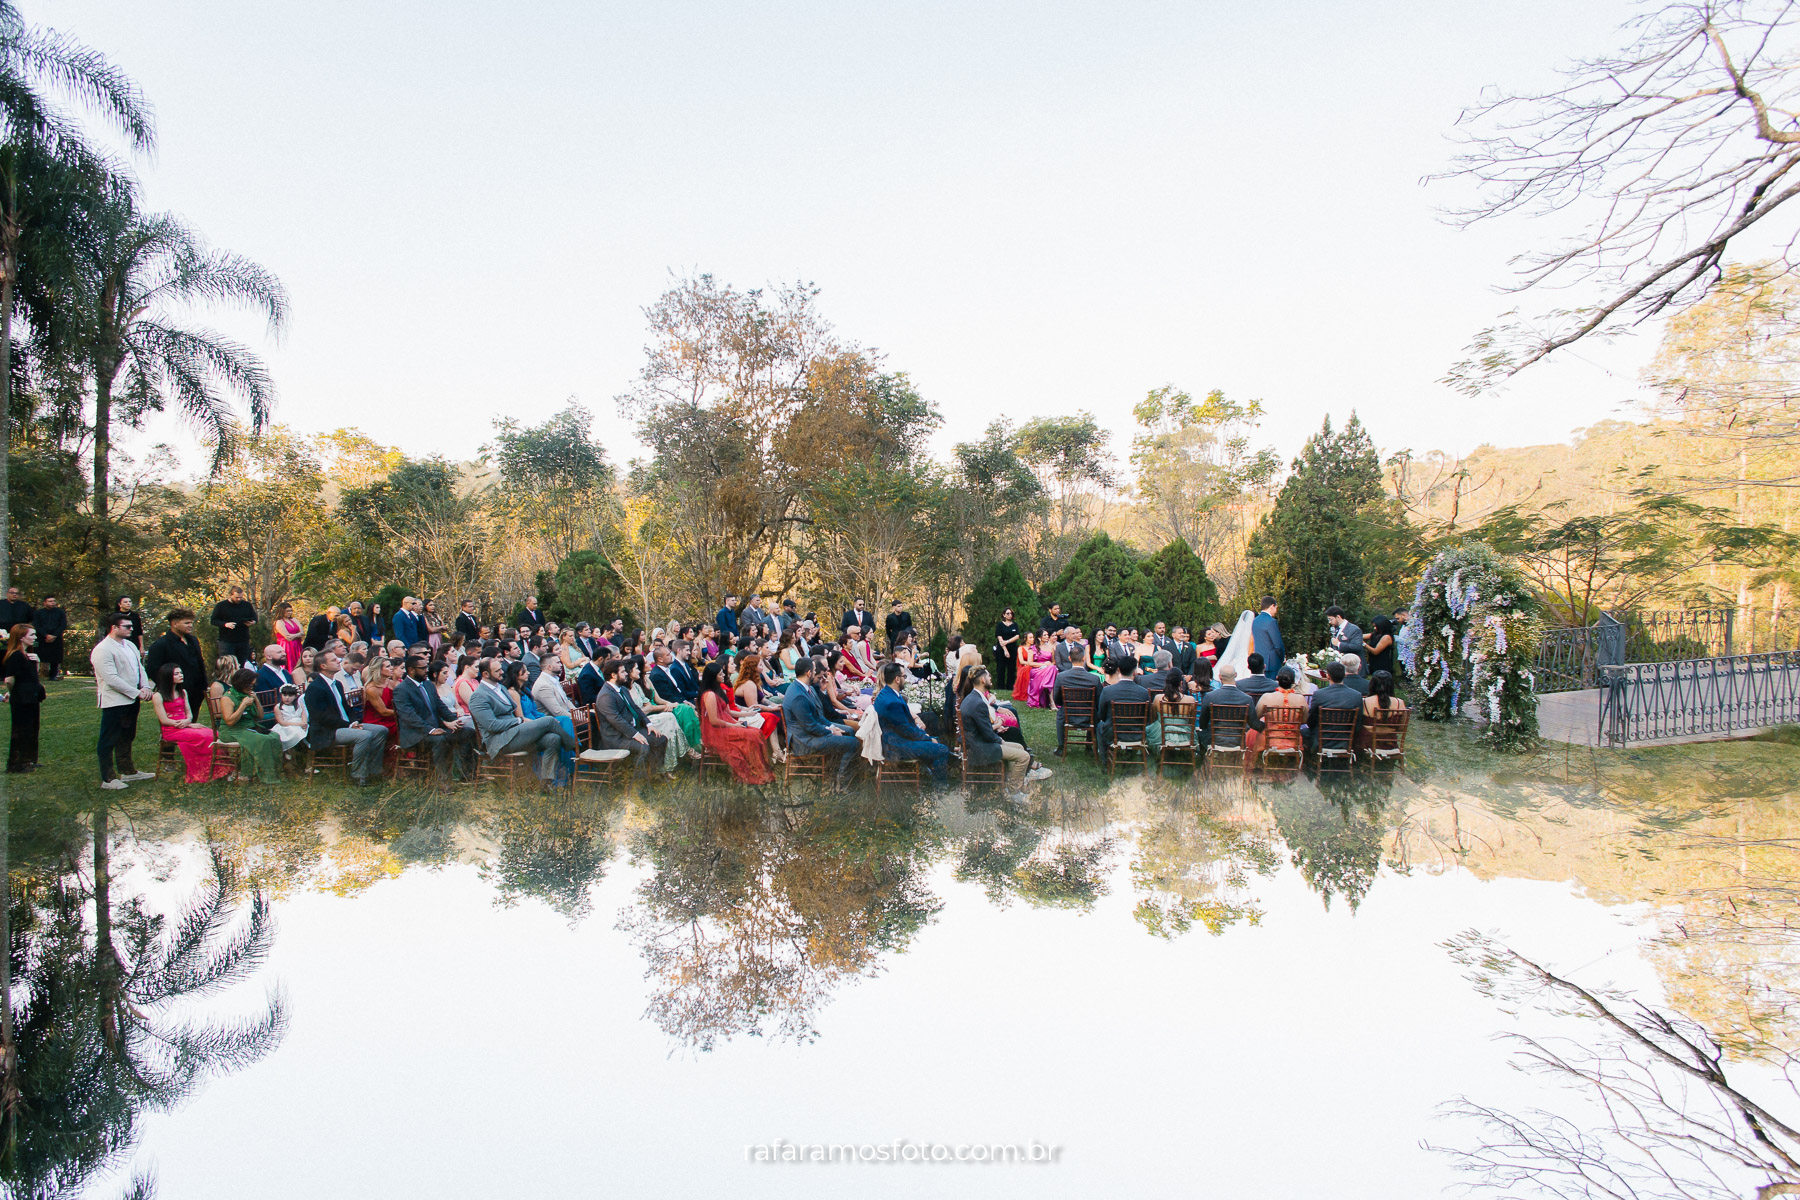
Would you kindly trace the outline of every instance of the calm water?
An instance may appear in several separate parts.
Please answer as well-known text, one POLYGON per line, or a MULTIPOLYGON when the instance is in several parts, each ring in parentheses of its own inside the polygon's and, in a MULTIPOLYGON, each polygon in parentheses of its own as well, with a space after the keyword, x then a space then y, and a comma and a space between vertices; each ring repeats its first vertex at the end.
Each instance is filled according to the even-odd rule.
POLYGON ((220 791, 105 813, 106 855, 94 855, 95 812, 52 797, 14 801, 9 846, 23 963, 13 1001, 31 1057, 16 1165, 48 1193, 113 1197, 150 1172, 166 1197, 470 1196, 1433 1196, 1453 1181, 1452 1161, 1419 1146, 1468 1134, 1436 1109, 1459 1095, 1520 1110, 1555 1099, 1514 1070, 1494 1034, 1537 1027, 1478 994, 1440 943, 1472 927, 1593 982, 1676 1007, 1753 1053, 1790 1044, 1787 908, 1764 903, 1800 878, 1800 749, 1748 742, 1599 758, 1586 750, 1519 760, 1491 758, 1444 731, 1427 731, 1405 772, 1384 777, 1122 781, 1106 789, 1049 786, 1030 811, 961 797, 849 798, 795 806, 676 784, 614 801, 403 794, 343 801, 311 790, 220 791), (793 1144, 1053 1144, 1057 1161, 1040 1165, 772 1164, 749 1161, 777 1138, 793 1144), (120 962, 93 953, 96 890, 110 895, 120 962), (233 901, 181 931, 178 917, 211 896, 216 852, 233 901))

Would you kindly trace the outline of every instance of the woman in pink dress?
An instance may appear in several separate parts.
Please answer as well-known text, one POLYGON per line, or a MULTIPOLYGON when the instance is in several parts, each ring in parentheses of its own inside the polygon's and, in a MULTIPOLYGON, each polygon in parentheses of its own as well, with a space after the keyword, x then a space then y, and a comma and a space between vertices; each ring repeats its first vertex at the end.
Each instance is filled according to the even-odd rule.
POLYGON ((152 698, 155 715, 161 728, 161 739, 177 744, 186 766, 185 780, 190 783, 204 783, 230 774, 230 763, 221 761, 214 771, 212 750, 215 736, 213 729, 196 723, 187 710, 187 702, 181 687, 184 677, 182 670, 173 664, 167 664, 160 669, 156 690, 152 698))
POLYGON ((284 653, 287 670, 291 672, 300 662, 304 626, 294 617, 292 604, 284 602, 277 607, 274 631, 278 643, 284 653))
POLYGON ((1046 652, 1042 643, 1033 650, 1033 659, 1028 666, 1021 659, 1021 671, 1028 671, 1027 688, 1027 702, 1034 707, 1053 707, 1054 687, 1058 669, 1051 654, 1046 652))

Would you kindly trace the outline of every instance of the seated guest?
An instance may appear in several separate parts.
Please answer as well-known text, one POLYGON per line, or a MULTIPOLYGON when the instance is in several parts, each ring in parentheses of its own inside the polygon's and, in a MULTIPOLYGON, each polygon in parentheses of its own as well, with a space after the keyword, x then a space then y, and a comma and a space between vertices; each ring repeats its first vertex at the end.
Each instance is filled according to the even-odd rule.
POLYGON ((1395 695, 1395 681, 1393 675, 1386 671, 1376 671, 1369 679, 1369 693, 1362 703, 1363 719, 1358 723, 1356 743, 1360 750, 1373 747, 1373 719, 1376 715, 1391 712, 1402 713, 1406 711, 1405 701, 1395 695))
POLYGON ((1370 683, 1368 678, 1362 675, 1362 660, 1357 654, 1345 654, 1338 659, 1343 665, 1345 674, 1344 685, 1366 696, 1370 694, 1370 683))
MULTIPOLYGON (((654 664, 650 672, 650 682, 657 693, 667 699, 691 703, 698 698, 698 682, 691 671, 678 659, 676 651, 666 645, 653 651, 654 664)), ((685 652, 687 643, 678 641, 675 645, 685 652)))
POLYGON ((748 651, 737 657, 734 694, 738 707, 744 711, 757 713, 761 718, 764 736, 768 739, 775 761, 780 762, 786 756, 779 737, 781 722, 779 700, 769 698, 760 681, 762 658, 759 652, 748 651))
POLYGON ((1275 689, 1260 696, 1256 703, 1256 714, 1266 742, 1264 748, 1271 750, 1300 751, 1306 731, 1304 720, 1298 729, 1283 725, 1270 725, 1267 714, 1273 709, 1307 709, 1307 699, 1295 691, 1296 676, 1293 669, 1284 665, 1277 673, 1274 681, 1275 689), (1278 743, 1277 738, 1285 739, 1278 743))
POLYGON ((230 765, 222 761, 215 767, 213 761, 214 731, 198 722, 190 712, 183 667, 166 662, 159 669, 155 691, 152 696, 153 712, 160 728, 160 739, 176 745, 185 764, 185 781, 189 783, 207 782, 230 774, 230 765))
POLYGON ((723 679, 724 664, 714 660, 705 667, 701 676, 699 701, 702 741, 705 749, 721 758, 740 782, 756 786, 769 783, 774 778, 768 763, 766 744, 760 719, 748 718, 754 724, 745 724, 723 679))
POLYGON ((1210 711, 1216 707, 1243 707, 1246 711, 1247 724, 1244 744, 1247 751, 1254 748, 1256 727, 1255 708, 1257 700, 1237 686, 1236 668, 1229 664, 1218 667, 1218 685, 1205 693, 1200 702, 1202 719, 1210 724, 1210 711))
POLYGON ((560 660, 552 656, 544 659, 535 681, 528 681, 528 691, 539 711, 543 714, 558 718, 568 717, 571 733, 579 736, 578 729, 588 721, 588 709, 584 706, 578 706, 572 701, 563 685, 560 660))
POLYGON ((661 769, 666 772, 674 770, 683 757, 699 758, 699 751, 689 737, 687 726, 678 714, 677 708, 687 709, 691 706, 666 702, 646 688, 645 665, 642 656, 634 655, 627 659, 619 678, 633 704, 644 716, 651 730, 663 737, 665 749, 661 769))
MULTIPOLYGON (((454 706, 447 704, 432 680, 426 657, 415 653, 407 659, 406 677, 395 686, 392 695, 392 705, 396 715, 399 747, 404 750, 426 744, 432 757, 435 774, 441 779, 449 778, 453 755, 456 768, 464 779, 474 778, 474 731, 471 723, 462 719, 454 706)), ((440 665, 439 671, 447 677, 448 665, 440 665)))
POLYGON ((309 724, 308 741, 314 750, 328 749, 335 744, 353 747, 349 772, 353 783, 364 786, 377 780, 381 774, 388 734, 386 729, 352 720, 350 700, 338 652, 329 646, 317 656, 318 675, 308 683, 305 698, 309 724))
POLYGON ((261 665, 255 671, 255 689, 259 691, 275 691, 294 682, 292 672, 288 669, 286 652, 280 644, 272 644, 264 648, 261 665))
POLYGON ((1151 698, 1149 691, 1135 679, 1139 664, 1136 655, 1120 655, 1109 665, 1116 667, 1118 679, 1100 691, 1096 713, 1101 762, 1105 762, 1114 727, 1113 706, 1119 703, 1140 703, 1148 705, 1151 698))
POLYGON ((1151 655, 1152 669, 1141 674, 1138 681, 1145 689, 1153 694, 1161 692, 1164 688, 1170 675, 1175 674, 1173 651, 1166 649, 1156 649, 1151 655))
POLYGON ((1352 688, 1344 686, 1345 671, 1341 660, 1326 664, 1325 671, 1329 684, 1312 694, 1308 714, 1309 740, 1320 749, 1348 750, 1353 748, 1353 738, 1336 734, 1330 743, 1321 741, 1319 714, 1325 710, 1351 710, 1359 713, 1365 696, 1352 688))
POLYGON ((217 740, 236 743, 239 747, 239 771, 242 776, 252 781, 275 782, 279 781, 279 761, 283 743, 279 735, 259 729, 264 715, 256 694, 257 673, 240 667, 231 678, 229 686, 220 699, 217 727, 217 740))
POLYGON ((863 629, 859 626, 852 626, 844 632, 849 640, 846 652, 856 660, 863 673, 871 679, 875 676, 876 666, 871 646, 863 629))
POLYGON ((847 672, 845 659, 841 652, 834 647, 825 656, 825 667, 819 674, 819 684, 829 701, 839 709, 849 712, 854 712, 864 707, 860 680, 847 672))
POLYGON ((882 665, 880 674, 881 686, 876 694, 873 706, 880 722, 884 756, 890 761, 919 760, 934 779, 942 781, 946 776, 945 765, 950 753, 948 748, 927 733, 922 723, 913 714, 899 687, 901 668, 895 662, 882 665))
MULTIPOLYGON (((1196 703, 1185 693, 1183 676, 1178 671, 1170 670, 1153 696, 1151 709, 1146 727, 1146 745, 1154 749, 1164 745, 1162 716, 1187 717, 1198 715, 1196 703)), ((1170 730, 1168 744, 1172 747, 1189 745, 1187 731, 1170 730)))
POLYGON ((667 739, 651 727, 647 716, 632 700, 628 693, 628 660, 624 658, 609 658, 600 667, 603 685, 594 702, 595 734, 601 749, 628 750, 646 776, 653 769, 662 770, 667 759, 667 739))
POLYGON ((862 746, 847 725, 832 722, 826 716, 819 695, 813 688, 815 661, 808 656, 795 662, 795 684, 784 693, 781 704, 790 753, 803 756, 820 755, 838 757, 834 791, 843 792, 862 746))
POLYGON ((300 688, 292 683, 279 689, 273 715, 273 724, 270 731, 280 740, 282 753, 291 751, 306 740, 308 723, 300 688))
POLYGON ((1022 802, 1027 799, 1024 789, 1027 773, 1031 768, 1031 755, 1024 746, 1004 739, 994 727, 991 703, 991 674, 985 667, 975 666, 965 682, 969 685, 960 705, 961 752, 966 763, 973 767, 987 767, 1002 763, 1008 800, 1022 802))
POLYGON ((1085 646, 1082 642, 1067 643, 1070 665, 1058 674, 1052 693, 1052 707, 1056 710, 1059 753, 1066 740, 1066 728, 1089 728, 1101 681, 1087 668, 1085 646), (1085 714, 1070 723, 1065 712, 1069 696, 1079 691, 1092 694, 1085 714))
POLYGON ((1237 685, 1239 689, 1254 697, 1259 697, 1275 690, 1276 684, 1273 678, 1266 674, 1266 662, 1263 655, 1253 651, 1246 659, 1249 675, 1238 680, 1237 685))
POLYGON ((506 753, 535 752, 534 770, 542 779, 555 780, 560 753, 577 749, 574 738, 549 716, 526 720, 519 704, 505 685, 505 660, 495 657, 480 660, 478 671, 481 682, 468 696, 469 712, 479 735, 482 752, 490 761, 506 753))
POLYGON ((381 659, 375 665, 378 675, 366 684, 364 690, 364 722, 386 729, 390 742, 398 737, 397 715, 392 705, 393 688, 404 675, 399 660, 381 659))
POLYGON ((863 683, 872 681, 873 673, 851 649, 852 641, 851 634, 847 631, 840 634, 837 643, 837 650, 841 658, 836 668, 840 678, 847 677, 859 686, 863 683))

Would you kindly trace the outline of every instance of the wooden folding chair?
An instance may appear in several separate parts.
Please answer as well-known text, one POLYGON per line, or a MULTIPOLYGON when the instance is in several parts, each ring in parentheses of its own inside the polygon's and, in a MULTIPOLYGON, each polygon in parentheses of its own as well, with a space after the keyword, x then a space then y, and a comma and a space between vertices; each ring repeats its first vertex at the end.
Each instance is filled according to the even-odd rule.
POLYGON ((1261 749, 1257 759, 1262 766, 1269 766, 1271 757, 1287 759, 1286 765, 1300 765, 1304 760, 1304 745, 1302 732, 1307 710, 1299 706, 1287 707, 1266 708, 1263 717, 1264 727, 1260 738, 1261 749))
POLYGON ((531 780, 535 786, 537 779, 531 768, 532 751, 509 751, 490 758, 486 751, 484 739, 478 725, 475 729, 477 754, 474 778, 478 782, 484 781, 501 782, 515 788, 522 776, 531 780))
POLYGON ((808 779, 815 780, 820 788, 824 788, 827 778, 827 757, 823 752, 812 754, 797 754, 790 748, 785 761, 782 765, 784 788, 791 789, 795 779, 808 779))
POLYGON ((428 740, 423 740, 409 748, 395 748, 396 753, 393 770, 396 781, 422 778, 436 784, 436 773, 432 748, 428 740))
POLYGON ((229 764, 235 776, 241 772, 241 748, 236 742, 223 740, 218 737, 218 732, 221 727, 224 697, 208 697, 208 709, 215 736, 212 744, 209 774, 216 776, 220 764, 229 764))
POLYGON ((1209 761, 1228 755, 1237 754, 1247 768, 1249 761, 1247 738, 1251 708, 1246 705, 1209 705, 1208 709, 1209 735, 1206 747, 1209 761))
POLYGON ((875 789, 878 799, 884 783, 899 786, 911 785, 916 791, 922 791, 922 772, 921 761, 917 759, 894 760, 885 758, 875 764, 875 789))
POLYGON ((1318 728, 1315 732, 1318 758, 1322 761, 1331 760, 1355 760, 1354 740, 1357 722, 1360 712, 1360 708, 1322 708, 1317 711, 1318 728))
POLYGON ((1147 772, 1149 764, 1145 732, 1150 706, 1148 702, 1112 702, 1110 709, 1109 738, 1106 757, 1107 772, 1111 776, 1120 760, 1120 752, 1135 752, 1136 758, 1130 761, 1147 772))
POLYGON ((1160 722, 1160 738, 1157 757, 1157 774, 1161 777, 1165 763, 1170 762, 1197 767, 1200 748, 1197 744, 1197 711, 1185 713, 1171 711, 1164 709, 1156 719, 1160 722))
POLYGON ((1097 755, 1097 733, 1095 728, 1098 688, 1077 687, 1063 690, 1057 755, 1065 758, 1069 741, 1081 739, 1090 753, 1097 755))
POLYGON ((1411 715, 1410 710, 1378 709, 1372 714, 1364 713, 1364 727, 1370 735, 1369 753, 1371 760, 1377 763, 1396 763, 1404 759, 1406 737, 1411 715))
POLYGON ((959 743, 963 746, 963 755, 959 758, 961 783, 965 786, 988 784, 1005 785, 1005 758, 984 766, 973 765, 969 762, 967 741, 962 738, 962 720, 960 706, 951 725, 955 728, 959 743))

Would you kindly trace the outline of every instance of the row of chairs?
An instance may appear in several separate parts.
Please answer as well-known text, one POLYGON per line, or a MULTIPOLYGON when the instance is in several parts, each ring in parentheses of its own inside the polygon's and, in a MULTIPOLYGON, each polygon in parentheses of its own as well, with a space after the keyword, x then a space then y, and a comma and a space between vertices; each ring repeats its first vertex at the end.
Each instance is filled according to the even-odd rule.
MULTIPOLYGON (((1248 745, 1251 714, 1249 705, 1210 706, 1205 740, 1199 738, 1197 713, 1163 712, 1152 718, 1149 702, 1115 702, 1111 707, 1108 745, 1098 745, 1097 692, 1078 689, 1064 692, 1063 725, 1057 753, 1064 757, 1071 741, 1098 756, 1103 749, 1108 774, 1124 764, 1147 770, 1151 761, 1147 727, 1153 718, 1160 725, 1155 764, 1159 777, 1167 764, 1198 766, 1202 749, 1211 760, 1236 755, 1247 769, 1256 760, 1268 766, 1275 759, 1295 765, 1304 760, 1305 745, 1301 730, 1307 716, 1304 708, 1269 709, 1264 715, 1260 749, 1253 754, 1248 745)), ((1369 715, 1356 708, 1327 708, 1319 710, 1316 742, 1319 759, 1355 761, 1358 751, 1356 744, 1359 724, 1369 732, 1368 758, 1375 762, 1399 762, 1404 756, 1410 711, 1384 711, 1369 715)))

